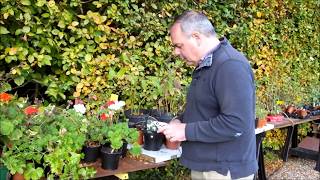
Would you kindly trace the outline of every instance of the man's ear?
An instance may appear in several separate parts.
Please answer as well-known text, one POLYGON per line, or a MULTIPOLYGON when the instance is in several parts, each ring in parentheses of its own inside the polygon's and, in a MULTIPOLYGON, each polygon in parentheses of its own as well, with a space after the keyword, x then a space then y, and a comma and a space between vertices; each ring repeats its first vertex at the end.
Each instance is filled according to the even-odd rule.
POLYGON ((199 32, 194 31, 193 33, 192 31, 192 35, 191 35, 193 39, 194 37, 194 39, 199 47, 201 44, 201 37, 199 32))

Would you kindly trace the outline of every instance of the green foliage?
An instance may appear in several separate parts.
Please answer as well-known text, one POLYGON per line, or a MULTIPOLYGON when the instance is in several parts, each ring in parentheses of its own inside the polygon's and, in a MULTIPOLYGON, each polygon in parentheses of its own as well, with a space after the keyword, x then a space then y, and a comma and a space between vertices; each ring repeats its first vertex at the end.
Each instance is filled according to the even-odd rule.
MULTIPOLYGON (((1 0, 0 5, 0 92, 13 91, 31 84, 37 84, 33 97, 43 97, 39 88, 45 89, 45 95, 49 97, 51 102, 60 102, 78 97, 90 103, 86 106, 91 110, 100 105, 98 101, 92 102, 89 97, 102 98, 112 92, 119 92, 120 99, 129 99, 126 103, 129 108, 165 106, 170 103, 170 107, 174 114, 182 109, 185 90, 190 82, 192 70, 184 65, 178 58, 171 56, 171 49, 167 29, 175 16, 188 9, 197 9, 207 14, 214 24, 218 34, 226 36, 235 47, 245 53, 254 69, 255 76, 257 81, 257 98, 264 105, 281 100, 288 104, 301 104, 309 102, 319 102, 320 98, 320 83, 320 53, 320 26, 319 22, 320 12, 320 6, 319 1, 282 0, 278 1, 274 0, 257 1, 247 0, 216 1, 211 0, 195 1, 185 1, 171 0, 167 1, 109 0, 95 0, 91 1, 65 0, 56 1, 52 0, 1 0), (172 82, 176 82, 182 86, 180 91, 172 89, 172 82)), ((266 144, 275 149, 279 149, 283 138, 282 132, 276 132, 271 139, 266 138, 266 144)), ((9 122, 0 122, 9 128, 1 131, 5 134, 12 133, 9 122)))
POLYGON ((18 99, 14 96, 9 95, 12 99, 8 102, 0 102, 0 143, 7 143, 11 141, 19 140, 22 136, 23 135, 23 131, 25 131, 25 127, 20 125, 22 125, 27 122, 28 118, 24 113, 22 109, 27 106, 26 105, 26 100, 22 98, 18 99))
MULTIPOLYGON (((83 155, 80 152, 86 139, 85 134, 87 127, 86 118, 73 110, 60 109, 54 106, 41 107, 37 115, 31 115, 24 119, 23 123, 14 126, 14 129, 23 129, 20 138, 16 139, 9 139, 9 141, 5 143, 2 156, 0 160, 10 171, 13 175, 17 172, 23 174, 26 179, 40 179, 45 175, 43 170, 47 167, 51 168, 47 175, 49 179, 53 179, 56 175, 62 179, 80 179, 93 177, 96 171, 91 168, 81 167, 80 165, 80 161, 83 155)), ((19 110, 15 114, 21 113, 19 110)))
POLYGON ((137 129, 133 128, 129 128, 127 122, 121 122, 113 124, 109 127, 109 128, 107 136, 108 141, 110 141, 110 146, 111 144, 112 151, 118 151, 123 145, 123 141, 125 141, 133 145, 133 147, 129 150, 133 155, 137 155, 141 153, 141 149, 139 145, 137 143, 138 137, 138 133, 137 129))
POLYGON ((182 166, 178 161, 179 160, 172 160, 164 167, 163 167, 151 169, 140 171, 134 172, 129 174, 129 178, 134 180, 142 179, 159 180, 157 179, 164 180, 168 179, 181 180, 189 180, 191 179, 190 170, 182 166))

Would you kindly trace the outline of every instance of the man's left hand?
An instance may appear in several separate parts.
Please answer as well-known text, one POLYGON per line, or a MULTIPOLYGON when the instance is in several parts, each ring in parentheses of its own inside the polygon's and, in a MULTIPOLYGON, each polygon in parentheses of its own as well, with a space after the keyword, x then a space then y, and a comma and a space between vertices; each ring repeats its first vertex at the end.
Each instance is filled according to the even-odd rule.
POLYGON ((158 129, 158 133, 162 132, 166 137, 168 139, 172 142, 177 141, 184 141, 186 140, 185 133, 186 124, 185 123, 175 122, 174 123, 170 123, 158 129))

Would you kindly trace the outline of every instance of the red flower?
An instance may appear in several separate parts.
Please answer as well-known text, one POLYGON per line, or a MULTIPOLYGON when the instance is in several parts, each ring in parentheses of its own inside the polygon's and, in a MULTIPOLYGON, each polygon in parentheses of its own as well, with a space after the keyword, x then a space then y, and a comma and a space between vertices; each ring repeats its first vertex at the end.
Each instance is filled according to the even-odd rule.
POLYGON ((32 106, 28 106, 28 107, 24 109, 24 112, 26 115, 30 115, 38 113, 38 109, 32 106))
POLYGON ((12 98, 10 94, 6 93, 0 93, 0 101, 5 102, 9 102, 11 99, 12 98))
POLYGON ((103 113, 100 115, 100 119, 103 121, 106 121, 107 120, 109 116, 105 113, 103 113))
POLYGON ((113 104, 115 104, 115 102, 113 101, 109 101, 105 104, 107 104, 107 106, 109 106, 113 104))

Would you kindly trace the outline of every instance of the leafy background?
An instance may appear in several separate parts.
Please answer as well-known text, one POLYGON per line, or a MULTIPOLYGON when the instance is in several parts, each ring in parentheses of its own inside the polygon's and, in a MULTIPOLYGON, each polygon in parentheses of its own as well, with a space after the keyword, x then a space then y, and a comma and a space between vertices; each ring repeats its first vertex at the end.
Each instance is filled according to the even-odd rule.
MULTIPOLYGON (((320 0, 303 1, 299 0, 197 0, 189 1, 173 0, 164 1, 120 0, 1 0, 0 5, 0 91, 16 92, 21 96, 27 96, 31 99, 38 98, 59 104, 65 103, 67 99, 81 98, 86 102, 88 109, 93 108, 112 93, 118 93, 121 99, 125 100, 129 108, 164 106, 164 101, 171 104, 170 110, 178 113, 183 107, 185 91, 191 80, 192 68, 186 67, 182 61, 172 55, 168 32, 168 27, 175 17, 186 9, 194 9, 202 11, 211 19, 219 34, 228 38, 233 45, 247 56, 254 70, 257 84, 257 100, 269 108, 276 100, 281 100, 288 104, 300 105, 306 103, 319 102, 320 96, 320 63, 319 59, 320 53, 320 0)), ((277 149, 283 138, 283 133, 276 133, 267 136, 267 146, 277 149)))

